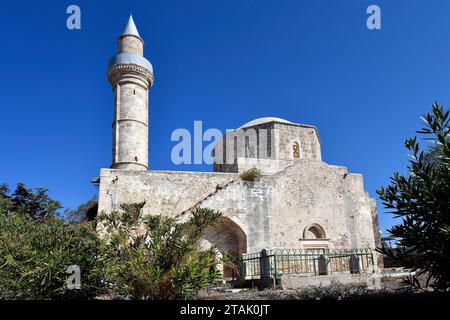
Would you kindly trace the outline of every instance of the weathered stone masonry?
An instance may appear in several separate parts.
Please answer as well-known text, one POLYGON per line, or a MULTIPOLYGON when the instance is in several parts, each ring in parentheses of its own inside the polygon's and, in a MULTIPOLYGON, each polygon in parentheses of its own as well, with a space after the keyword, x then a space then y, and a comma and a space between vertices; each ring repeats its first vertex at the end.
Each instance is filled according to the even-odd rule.
POLYGON ((248 122, 237 130, 242 133, 269 131, 268 137, 257 137, 253 144, 245 142, 237 146, 226 143, 228 132, 216 146, 214 172, 201 172, 148 171, 148 91, 153 82, 153 67, 143 56, 143 42, 131 18, 126 29, 119 39, 119 53, 110 61, 109 78, 115 94, 115 119, 113 125, 113 161, 110 169, 100 169, 99 211, 119 210, 120 203, 146 201, 145 213, 150 214, 165 214, 178 219, 185 219, 193 207, 208 207, 224 212, 224 218, 219 228, 207 235, 205 239, 217 245, 222 252, 228 252, 234 255, 274 248, 327 248, 332 249, 375 248, 379 241, 377 212, 375 202, 364 190, 362 175, 349 173, 345 167, 329 165, 322 161, 320 140, 317 130, 314 126, 298 124, 279 118, 261 118, 248 122), (243 181, 238 174, 253 167, 260 168, 262 177, 254 181, 243 181), (227 157, 232 160, 229 164, 220 160, 227 157))

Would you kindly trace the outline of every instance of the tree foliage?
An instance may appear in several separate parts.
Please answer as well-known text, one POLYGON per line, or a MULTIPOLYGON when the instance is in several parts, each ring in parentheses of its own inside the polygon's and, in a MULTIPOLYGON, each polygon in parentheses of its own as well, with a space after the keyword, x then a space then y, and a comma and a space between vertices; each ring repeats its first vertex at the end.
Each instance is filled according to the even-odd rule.
POLYGON ((54 299, 89 298, 96 295, 101 284, 101 274, 102 270, 100 262, 97 258, 99 254, 99 241, 92 226, 88 224, 80 225, 69 225, 58 219, 47 219, 43 221, 30 220, 28 215, 14 213, 7 215, 0 215, 0 299, 54 299), (67 280, 70 274, 66 273, 67 268, 72 265, 77 265, 81 271, 81 289, 68 289, 67 280))
POLYGON ((25 216, 33 220, 41 221, 45 219, 50 219, 56 217, 58 213, 58 210, 62 209, 60 202, 54 200, 47 195, 48 190, 44 188, 38 188, 34 190, 26 187, 23 183, 18 183, 14 192, 10 192, 8 185, 4 184, 0 185, 0 215, 9 215, 13 213, 25 216))
POLYGON ((67 211, 64 217, 59 216, 60 203, 48 197, 46 189, 30 189, 21 184, 12 192, 4 183, 0 188, 0 299, 47 299, 92 298, 101 294, 107 290, 119 296, 137 299, 177 299, 194 297, 200 289, 216 281, 220 275, 217 268, 216 250, 212 248, 205 250, 201 248, 201 238, 206 228, 214 225, 221 216, 220 212, 208 209, 194 209, 187 221, 179 222, 165 215, 148 216, 143 214, 144 203, 123 204, 120 211, 102 214, 98 219, 98 229, 86 221, 94 217, 97 210, 97 201, 93 199, 72 211, 67 211), (81 290, 67 288, 68 277, 67 267, 77 265, 81 271, 81 290))
POLYGON ((385 207, 391 210, 395 217, 401 218, 402 222, 388 230, 393 236, 399 238, 399 244, 414 251, 418 258, 415 266, 418 275, 425 275, 429 284, 440 290, 450 290, 450 138, 450 122, 449 111, 435 103, 432 107, 432 111, 423 117, 427 126, 417 133, 427 136, 425 137, 434 144, 432 148, 424 151, 420 146, 416 137, 406 140, 405 145, 410 152, 412 158, 409 162, 407 176, 396 173, 392 176, 390 185, 377 191, 385 207))
POLYGON ((78 208, 74 210, 67 210, 65 213, 65 218, 71 223, 76 223, 90 221, 94 221, 98 210, 98 201, 95 197, 90 200, 78 206, 78 208))
POLYGON ((141 203, 121 204, 121 210, 106 214, 102 213, 99 217, 99 231, 104 234, 104 254, 103 258, 106 266, 106 281, 112 284, 112 290, 120 295, 138 299, 178 299, 191 298, 202 288, 216 281, 220 275, 217 269, 216 251, 212 248, 205 250, 201 250, 200 245, 201 236, 205 229, 217 222, 222 213, 208 209, 195 209, 187 221, 181 223, 165 215, 143 215, 144 202, 141 203))

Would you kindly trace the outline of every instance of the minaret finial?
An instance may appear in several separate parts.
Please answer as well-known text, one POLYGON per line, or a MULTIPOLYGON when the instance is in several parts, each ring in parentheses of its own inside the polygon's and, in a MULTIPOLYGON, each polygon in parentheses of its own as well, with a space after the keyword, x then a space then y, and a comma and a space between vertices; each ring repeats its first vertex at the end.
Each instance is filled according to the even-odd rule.
POLYGON ((131 35, 136 36, 140 38, 140 36, 134 21, 132 15, 132 13, 130 13, 129 19, 125 28, 123 32, 122 31, 122 36, 125 35, 131 35))

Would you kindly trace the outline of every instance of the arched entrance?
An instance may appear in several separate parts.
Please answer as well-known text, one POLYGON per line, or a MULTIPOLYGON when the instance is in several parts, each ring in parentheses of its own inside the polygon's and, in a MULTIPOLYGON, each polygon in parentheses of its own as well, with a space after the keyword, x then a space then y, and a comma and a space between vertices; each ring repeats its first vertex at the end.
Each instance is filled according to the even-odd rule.
MULTIPOLYGON (((226 255, 232 259, 236 258, 240 255, 247 252, 247 238, 245 232, 234 222, 230 218, 222 217, 215 226, 208 228, 203 235, 203 239, 205 240, 206 244, 213 245, 218 249, 222 257, 226 255)), ((236 276, 237 271, 231 263, 227 263, 222 266, 224 280, 225 279, 230 279, 236 276)))

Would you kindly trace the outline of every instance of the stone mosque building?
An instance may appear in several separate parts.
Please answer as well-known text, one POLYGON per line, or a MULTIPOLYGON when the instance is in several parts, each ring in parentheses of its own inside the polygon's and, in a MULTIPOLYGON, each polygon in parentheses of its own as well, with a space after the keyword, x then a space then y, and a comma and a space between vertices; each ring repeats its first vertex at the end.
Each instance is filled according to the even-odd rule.
POLYGON ((228 140, 229 133, 216 145, 214 155, 214 172, 149 171, 148 160, 148 95, 154 80, 152 64, 143 56, 144 43, 130 15, 127 26, 118 39, 118 53, 109 62, 108 77, 114 93, 114 110, 112 156, 112 167, 101 169, 99 193, 99 212, 118 210, 121 203, 146 201, 146 214, 163 214, 182 219, 195 207, 207 207, 223 212, 224 216, 219 226, 206 237, 222 251, 234 255, 257 252, 263 249, 284 248, 313 249, 333 249, 374 248, 380 244, 376 203, 364 190, 362 174, 348 173, 346 167, 326 164, 321 157, 321 143, 317 129, 313 126, 295 123, 283 119, 272 117, 255 119, 241 126, 235 131, 244 134, 245 139, 239 139, 239 134, 228 140), (243 180, 239 174, 251 168, 260 169, 261 176, 253 181, 243 180), (256 139, 250 139, 246 132, 256 133, 256 139), (264 139, 260 138, 260 132, 265 132, 264 139))

